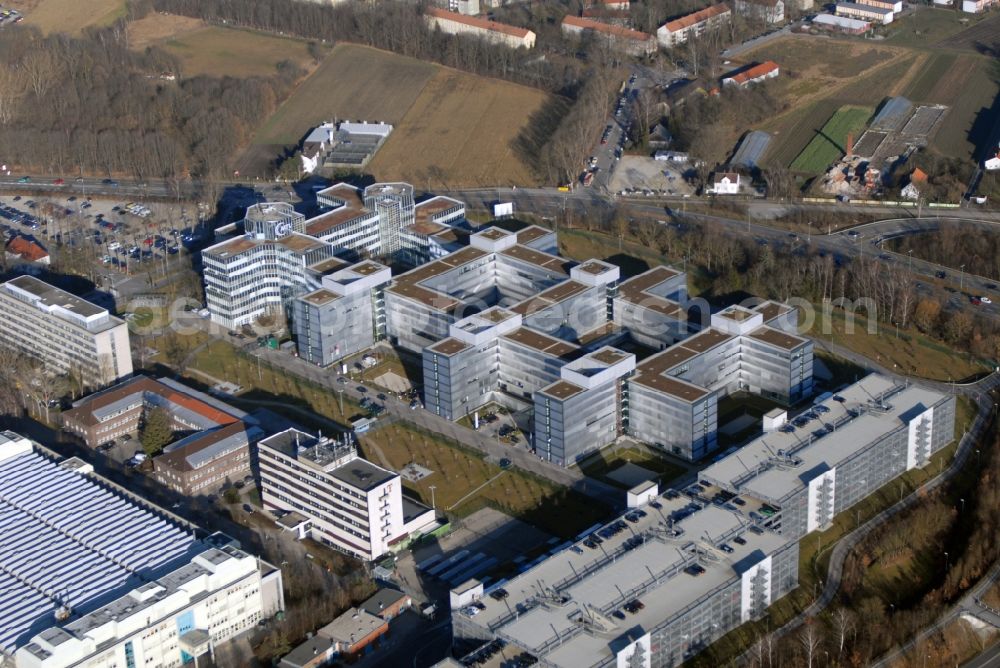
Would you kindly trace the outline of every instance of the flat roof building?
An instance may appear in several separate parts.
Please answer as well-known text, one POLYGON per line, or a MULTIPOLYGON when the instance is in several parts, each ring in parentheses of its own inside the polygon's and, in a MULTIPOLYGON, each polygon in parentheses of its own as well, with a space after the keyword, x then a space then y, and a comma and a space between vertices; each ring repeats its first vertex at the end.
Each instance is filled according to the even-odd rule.
POLYGON ((786 425, 765 434, 699 473, 699 480, 730 492, 762 500, 779 511, 767 521, 783 534, 796 539, 809 532, 829 526, 835 516, 907 470, 925 466, 932 455, 954 440, 955 416, 955 397, 874 373, 817 404, 786 425))
MULTIPOLYGON (((244 234, 221 242, 202 251, 207 306, 214 322, 231 329, 250 324, 257 318, 270 312, 279 312, 294 316, 296 299, 328 287, 324 280, 367 257, 386 258, 386 261, 414 265, 458 248, 463 237, 456 233, 456 227, 464 224, 465 208, 460 201, 439 197, 415 205, 412 186, 404 183, 377 183, 362 190, 345 183, 340 183, 316 192, 317 203, 324 210, 308 219, 286 203, 261 203, 248 208, 243 224, 244 234)), ((310 355, 311 361, 324 365, 335 359, 325 352, 310 355)), ((335 283, 342 282, 342 276, 332 276, 335 283)), ((379 337, 371 337, 366 344, 371 345, 379 337)), ((317 346, 315 340, 303 347, 317 346)))
POLYGON ((451 592, 452 617, 456 647, 470 649, 498 638, 538 658, 540 665, 560 667, 632 665, 627 661, 639 645, 646 666, 677 666, 742 622, 759 618, 769 606, 797 586, 798 544, 775 533, 758 529, 740 512, 681 498, 656 498, 658 508, 648 505, 633 509, 595 532, 601 542, 586 537, 512 578, 492 585, 488 591, 474 580, 451 592), (489 596, 501 590, 504 595, 489 596))
POLYGON ((131 375, 133 370, 128 328, 124 321, 111 315, 107 310, 31 276, 19 276, 0 285, 0 305, 5 315, 0 321, 0 333, 7 344, 20 352, 45 364, 47 371, 73 375, 84 387, 99 388, 131 375))
POLYGON ((20 667, 59 668, 96 662, 176 664, 210 653, 214 646, 255 627, 256 622, 283 609, 280 571, 233 547, 229 538, 219 535, 196 541, 191 527, 163 519, 163 514, 93 474, 93 468, 74 458, 58 463, 31 441, 11 432, 0 433, 0 521, 4 528, 4 548, 0 553, 0 650, 20 667))
POLYGON ((400 475, 360 458, 353 444, 310 434, 293 428, 261 440, 258 445, 262 503, 269 509, 302 515, 309 521, 298 525, 299 537, 309 536, 335 549, 366 561, 377 559, 408 538, 434 523, 434 511, 403 496, 400 475))
POLYGON ((849 2, 838 2, 836 5, 836 15, 859 19, 884 24, 890 24, 894 19, 894 10, 888 7, 884 7, 868 4, 849 2))

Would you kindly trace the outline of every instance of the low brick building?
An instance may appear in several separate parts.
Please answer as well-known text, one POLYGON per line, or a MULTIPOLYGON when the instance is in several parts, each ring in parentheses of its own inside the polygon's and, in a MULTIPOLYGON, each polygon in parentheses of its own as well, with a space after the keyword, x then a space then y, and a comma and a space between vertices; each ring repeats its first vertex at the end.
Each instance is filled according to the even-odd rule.
POLYGON ((389 588, 382 588, 359 606, 363 610, 388 621, 396 617, 412 605, 412 598, 403 592, 389 588))
POLYGON ((189 436, 166 447, 163 453, 153 459, 153 477, 162 484, 185 496, 213 493, 228 485, 251 475, 250 448, 265 434, 257 426, 238 421, 189 436))

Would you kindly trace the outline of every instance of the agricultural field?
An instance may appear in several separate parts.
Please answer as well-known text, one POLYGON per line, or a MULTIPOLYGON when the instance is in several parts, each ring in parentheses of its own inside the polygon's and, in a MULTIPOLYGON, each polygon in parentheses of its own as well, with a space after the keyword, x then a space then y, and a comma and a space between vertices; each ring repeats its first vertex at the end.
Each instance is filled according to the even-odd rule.
POLYGON ((296 144, 313 126, 332 119, 376 120, 394 123, 396 129, 366 169, 382 180, 407 180, 425 188, 506 184, 529 185, 535 182, 529 163, 515 148, 516 140, 533 115, 553 100, 547 94, 530 88, 447 69, 437 65, 365 47, 341 44, 258 131, 240 169, 246 174, 296 144))
POLYGON ((871 114, 871 109, 866 107, 844 106, 837 110, 789 166, 792 171, 814 174, 822 173, 845 152, 844 148, 848 134, 859 136, 871 114))
POLYGON ((44 33, 63 32, 70 34, 80 34, 85 27, 109 25, 125 14, 125 0, 91 0, 84 2, 77 0, 40 0, 36 3, 10 3, 11 7, 20 11, 25 15, 24 23, 36 26, 44 33))
POLYGON ((919 7, 916 11, 895 22, 888 27, 890 34, 885 42, 894 45, 921 48, 940 46, 940 42, 958 34, 969 28, 970 20, 976 20, 972 15, 957 12, 951 9, 919 7))
POLYGON ((254 139, 255 144, 288 145, 298 143, 306 133, 321 122, 338 119, 381 121, 397 124, 401 121, 439 67, 433 64, 362 46, 339 44, 316 70, 296 91, 258 131, 254 139))
POLYGON ((815 174, 813 169, 803 169, 806 151, 824 122, 845 104, 875 108, 888 97, 900 94, 918 103, 944 104, 951 108, 931 142, 931 149, 945 156, 971 160, 988 142, 989 134, 996 122, 998 108, 993 108, 1000 90, 1000 68, 994 59, 973 52, 1000 29, 1000 16, 974 21, 971 27, 953 12, 923 9, 901 20, 887 40, 879 44, 847 38, 786 37, 760 47, 749 54, 755 60, 773 59, 782 66, 782 75, 770 85, 786 110, 755 128, 773 133, 776 139, 766 157, 767 164, 815 174))
POLYGON ((368 167, 379 180, 390 181, 410 179, 429 189, 459 186, 528 185, 535 182, 530 166, 514 145, 522 130, 550 98, 544 93, 531 88, 497 80, 478 77, 442 68, 429 82, 404 119, 368 167))
POLYGON ((996 42, 997 36, 1000 32, 1000 16, 995 14, 981 19, 977 22, 965 29, 937 42, 934 46, 938 48, 966 50, 989 55, 996 42))
POLYGON ((997 106, 1000 93, 1000 68, 995 60, 969 56, 960 57, 949 73, 955 80, 942 80, 938 88, 941 101, 951 106, 946 119, 931 141, 931 148, 944 155, 962 159, 981 158, 981 152, 986 150, 993 130, 1000 116, 1000 110, 997 106), (963 75, 957 69, 964 64, 971 63, 971 67, 963 75))

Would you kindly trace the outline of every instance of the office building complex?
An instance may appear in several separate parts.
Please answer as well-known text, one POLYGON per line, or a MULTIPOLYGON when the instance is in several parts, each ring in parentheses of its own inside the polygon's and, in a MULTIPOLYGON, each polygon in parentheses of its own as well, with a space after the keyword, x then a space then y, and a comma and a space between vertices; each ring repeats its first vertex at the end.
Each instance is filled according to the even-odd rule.
POLYGON ((218 534, 200 541, 193 538, 193 526, 172 523, 92 472, 92 467, 75 458, 57 463, 29 440, 7 431, 0 435, 0 514, 3 518, 5 550, 0 555, 0 650, 20 668, 59 668, 71 666, 178 666, 213 653, 216 646, 254 627, 258 621, 283 609, 280 571, 235 548, 230 539, 218 534))
POLYGON ((320 288, 297 297, 293 302, 292 321, 294 336, 300 358, 324 367, 366 349, 385 336, 384 288, 388 285, 391 276, 389 268, 373 261, 366 261, 345 267, 323 277, 320 288))
POLYGON ((775 514, 767 516, 767 523, 794 540, 814 530, 827 528, 836 516, 907 470, 926 466, 931 455, 953 441, 955 425, 955 397, 874 374, 820 402, 788 424, 777 419, 776 428, 701 472, 700 480, 730 493, 766 502, 775 514))
MULTIPOLYGON (((295 298, 324 288, 324 279, 367 257, 384 258, 388 261, 415 264, 455 249, 460 238, 454 228, 464 223, 465 208, 460 201, 438 196, 414 205, 412 186, 401 183, 371 185, 363 191, 347 184, 338 184, 317 192, 317 202, 324 211, 308 219, 286 203, 262 203, 249 207, 243 222, 243 235, 218 242, 202 252, 207 307, 213 321, 227 328, 235 328, 252 323, 256 318, 269 313, 293 314, 295 298)), ((335 285, 344 277, 332 276, 335 285)), ((319 365, 322 355, 313 355, 319 365)))
POLYGON ((700 459, 716 448, 717 399, 736 391, 752 392, 791 405, 812 392, 812 342, 795 334, 796 311, 771 301, 752 308, 733 307, 714 315, 707 329, 688 321, 686 275, 665 266, 623 281, 617 266, 594 259, 575 266, 549 252, 555 246, 553 233, 533 227, 515 233, 493 228, 471 235, 468 247, 397 277, 385 291, 387 337, 397 346, 422 353, 425 408, 455 421, 494 400, 516 409, 533 408, 533 444, 537 455, 565 466, 627 434, 688 459, 700 459), (629 338, 660 352, 642 361, 616 347, 629 338))
POLYGON ((44 363, 48 371, 73 375, 85 387, 98 388, 130 375, 133 370, 127 324, 104 309, 31 276, 20 276, 0 285, 0 304, 5 315, 0 321, 0 334, 5 342, 22 353, 44 363))
POLYGON ((641 505, 597 531, 598 539, 588 537, 508 580, 499 582, 487 590, 474 579, 451 592, 452 617, 456 647, 473 648, 498 638, 538 659, 540 665, 571 668, 582 666, 677 666, 743 622, 761 617, 768 606, 798 585, 798 544, 786 537, 756 527, 739 512, 716 505, 693 504, 689 497, 656 498, 655 505, 641 505))
POLYGON ((219 243, 202 251, 203 271, 207 306, 213 321, 230 329, 251 323, 261 315, 288 311, 292 299, 299 294, 318 288, 323 274, 333 265, 338 268, 342 263, 334 258, 335 246, 303 233, 304 217, 292 209, 291 205, 282 203, 255 204, 248 209, 244 224, 245 234, 219 243))
POLYGON ((213 494, 228 484, 241 480, 250 474, 250 448, 263 434, 255 419, 238 409, 171 379, 154 379, 143 376, 137 376, 103 391, 78 400, 71 409, 63 413, 63 428, 79 437, 91 448, 137 435, 145 415, 153 409, 163 409, 169 417, 171 428, 178 440, 166 446, 162 454, 153 458, 154 476, 160 483, 186 496, 213 494))
POLYGON ((400 475, 362 459, 351 442, 340 443, 294 429, 290 429, 260 441, 258 446, 262 501, 269 509, 294 513, 305 519, 296 526, 300 537, 309 536, 338 550, 364 560, 374 560, 434 522, 434 511, 403 496, 400 475))

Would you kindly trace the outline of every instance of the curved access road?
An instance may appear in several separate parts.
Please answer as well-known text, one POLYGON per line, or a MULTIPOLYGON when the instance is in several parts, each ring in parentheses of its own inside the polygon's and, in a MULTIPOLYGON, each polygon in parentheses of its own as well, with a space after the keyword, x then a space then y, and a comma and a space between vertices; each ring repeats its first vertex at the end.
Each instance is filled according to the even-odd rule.
MULTIPOLYGON (((873 531, 889 522, 892 518, 915 505, 929 492, 945 484, 961 470, 974 450, 974 445, 984 433, 995 407, 989 391, 1000 387, 1000 374, 994 373, 977 382, 961 385, 934 383, 937 387, 956 391, 971 397, 976 401, 979 409, 971 428, 963 435, 951 464, 943 472, 929 480, 901 501, 875 515, 862 525, 846 535, 839 541, 831 554, 827 575, 822 593, 812 604, 783 626, 773 631, 777 637, 781 637, 797 629, 808 619, 820 614, 835 598, 840 586, 845 560, 855 546, 873 531)), ((749 650, 740 657, 740 664, 750 664, 751 658, 749 650)))

